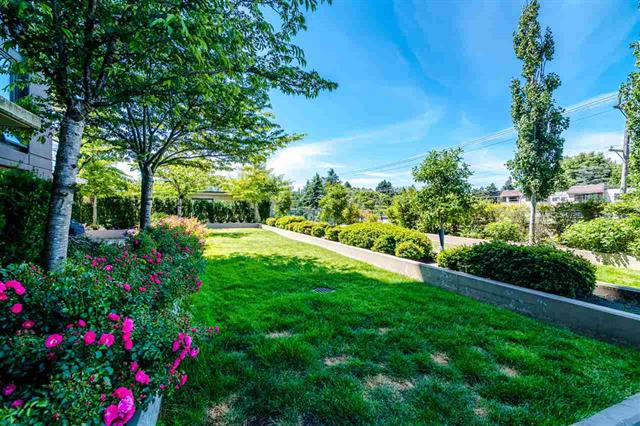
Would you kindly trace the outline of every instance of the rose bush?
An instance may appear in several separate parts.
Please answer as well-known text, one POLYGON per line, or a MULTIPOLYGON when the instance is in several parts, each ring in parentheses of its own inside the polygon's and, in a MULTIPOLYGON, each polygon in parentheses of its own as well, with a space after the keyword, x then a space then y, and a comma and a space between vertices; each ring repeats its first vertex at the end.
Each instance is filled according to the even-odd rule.
POLYGON ((194 220, 169 217, 147 230, 131 235, 123 246, 96 245, 86 250, 75 249, 62 270, 47 274, 35 265, 11 265, 0 272, 0 424, 89 424, 124 425, 139 410, 143 410, 156 395, 170 394, 183 386, 188 378, 181 368, 184 362, 198 355, 199 342, 218 329, 210 327, 203 329, 192 325, 188 315, 179 309, 181 299, 199 290, 202 283, 198 276, 203 261, 201 256, 205 229, 194 220))

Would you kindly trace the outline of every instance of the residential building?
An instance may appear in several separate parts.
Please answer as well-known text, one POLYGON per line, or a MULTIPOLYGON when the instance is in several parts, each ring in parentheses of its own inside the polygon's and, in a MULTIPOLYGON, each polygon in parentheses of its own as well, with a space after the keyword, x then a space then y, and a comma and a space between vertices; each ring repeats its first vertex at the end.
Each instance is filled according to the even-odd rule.
MULTIPOLYGON (((0 74, 0 168, 18 168, 32 171, 44 178, 51 179, 53 167, 52 158, 52 139, 48 133, 44 138, 34 137, 30 140, 23 140, 19 137, 11 133, 11 129, 29 129, 40 130, 42 125, 39 117, 15 104, 19 99, 28 95, 39 96, 45 96, 44 87, 39 85, 30 85, 24 88, 10 87, 13 82, 25 77, 20 75, 0 74)), ((0 49, 0 61, 19 61, 21 56, 16 52, 7 52, 0 49)))
POLYGON ((526 201, 524 195, 521 191, 515 190, 505 190, 500 193, 499 200, 500 202, 509 204, 514 203, 522 203, 526 201))
POLYGON ((580 202, 592 199, 599 199, 605 202, 616 202, 620 197, 621 192, 619 188, 608 188, 606 184, 600 183, 601 184, 578 185, 571 186, 567 191, 553 193, 549 198, 549 204, 556 204, 562 202, 580 202))

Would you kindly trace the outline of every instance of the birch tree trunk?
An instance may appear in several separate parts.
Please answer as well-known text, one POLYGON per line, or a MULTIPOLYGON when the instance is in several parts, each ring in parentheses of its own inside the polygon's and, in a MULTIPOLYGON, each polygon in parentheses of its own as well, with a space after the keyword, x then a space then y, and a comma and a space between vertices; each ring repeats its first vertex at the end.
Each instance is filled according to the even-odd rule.
POLYGON ((93 226, 97 226, 98 222, 98 203, 97 196, 93 195, 95 196, 92 196, 92 224, 93 226))
POLYGON ((180 193, 178 196, 177 203, 177 215, 178 217, 182 217, 182 205, 183 197, 180 193))
MULTIPOLYGON (((48 270, 54 270, 60 267, 67 256, 69 231, 76 180, 78 170, 77 165, 85 122, 83 118, 76 119, 72 118, 70 113, 66 113, 61 122, 58 138, 58 149, 56 157, 56 164, 53 176, 53 183, 48 215, 45 247, 46 265, 48 270)), ((73 114, 81 117, 81 114, 73 114)))
POLYGON ((536 211, 537 205, 536 195, 532 194, 530 203, 531 205, 529 223, 529 230, 528 241, 530 245, 535 244, 536 215, 536 211))
POLYGON ((151 218, 153 194, 153 187, 154 183, 153 179, 154 173, 153 169, 149 166, 143 166, 141 169, 141 190, 140 213, 140 229, 145 229, 151 227, 151 218))

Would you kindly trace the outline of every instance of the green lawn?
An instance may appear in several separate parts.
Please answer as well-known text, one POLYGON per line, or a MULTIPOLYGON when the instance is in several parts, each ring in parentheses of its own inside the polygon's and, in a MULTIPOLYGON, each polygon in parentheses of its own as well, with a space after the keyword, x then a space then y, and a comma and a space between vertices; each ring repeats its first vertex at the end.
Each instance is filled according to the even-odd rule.
POLYGON ((183 391, 162 406, 163 425, 233 424, 267 425, 442 424, 570 424, 640 391, 640 352, 607 344, 399 276, 316 247, 292 241, 263 230, 234 230, 211 233, 206 252, 208 263, 202 291, 193 298, 191 307, 198 321, 221 324, 221 333, 204 347, 196 363, 190 363, 189 382, 183 391), (334 288, 334 293, 321 294, 311 291, 316 287, 334 288))
POLYGON ((598 281, 608 282, 609 283, 634 287, 640 287, 640 271, 638 271, 622 268, 611 266, 598 266, 596 276, 598 281))

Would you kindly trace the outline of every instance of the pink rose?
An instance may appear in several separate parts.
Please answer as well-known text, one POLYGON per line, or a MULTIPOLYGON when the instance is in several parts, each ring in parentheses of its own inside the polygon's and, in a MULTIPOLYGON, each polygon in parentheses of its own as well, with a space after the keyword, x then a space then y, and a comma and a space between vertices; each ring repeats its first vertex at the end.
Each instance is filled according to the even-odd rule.
POLYGON ((50 348, 56 347, 57 346, 62 342, 63 338, 63 336, 59 334, 51 334, 46 338, 45 343, 45 347, 50 348))
POLYGON ((21 311, 22 313, 23 308, 22 304, 18 303, 12 305, 10 309, 13 314, 19 314, 21 311))
POLYGON ((2 395, 6 397, 7 396, 11 395, 15 390, 16 389, 16 385, 12 383, 5 385, 2 389, 2 395))
POLYGON ((18 399, 14 401, 13 401, 11 405, 11 408, 17 408, 23 405, 24 405, 24 401, 22 399, 18 399))
POLYGON ((180 379, 180 386, 182 386, 187 382, 187 378, 188 378, 187 374, 183 374, 180 379))
POLYGON ((113 345, 115 339, 113 335, 108 333, 103 333, 100 337, 98 343, 102 345, 109 347, 113 345))
POLYGON ((11 280, 6 282, 6 288, 11 288, 19 295, 23 295, 26 291, 22 284, 18 281, 14 280, 11 280))
POLYGON ((85 346, 86 346, 90 345, 94 343, 96 339, 96 333, 92 330, 90 330, 86 332, 83 338, 85 346))
POLYGON ((106 408, 103 417, 106 426, 121 426, 127 423, 135 414, 135 401, 132 393, 129 389, 123 388, 119 388, 112 394, 121 400, 115 405, 111 405, 106 408))
POLYGON ((133 346, 133 344, 132 340, 128 339, 125 339, 123 343, 123 346, 125 350, 131 350, 133 346))
POLYGON ((35 322, 31 320, 25 320, 22 324, 22 328, 27 329, 31 329, 35 324, 35 322))
POLYGON ((130 292, 131 287, 130 285, 125 283, 123 286, 124 290, 128 292, 129 290, 130 292))
POLYGON ((134 323, 133 320, 127 317, 123 320, 122 331, 124 333, 130 333, 132 332, 134 327, 134 323))
POLYGON ((0 301, 3 301, 8 299, 8 295, 5 293, 0 293, 0 301))
POLYGON ((135 361, 132 361, 130 367, 130 371, 134 372, 139 368, 139 364, 135 361))
POLYGON ((114 321, 118 321, 120 320, 120 316, 118 314, 114 313, 109 313, 108 315, 108 319, 114 321))
POLYGON ((4 283, 0 281, 0 293, 5 291, 6 287, 5 283, 4 283))
POLYGON ((174 340, 172 344, 172 351, 175 352, 179 349, 180 345, 180 341, 176 340, 174 340))
POLYGON ((192 341, 192 337, 188 335, 186 335, 184 339, 185 344, 186 348, 190 348, 192 341))
POLYGON ((135 376, 135 380, 139 383, 144 384, 149 384, 150 380, 150 378, 146 373, 145 371, 140 369, 136 372, 135 376))
POLYGON ((199 348, 192 348, 190 352, 190 356, 191 358, 195 358, 199 353, 199 348))
POLYGON ((85 321, 83 319, 79 319, 77 322, 78 326, 81 327, 85 327, 87 325, 85 321))
POLYGON ((112 265, 108 264, 110 265, 107 265, 103 268, 107 271, 111 271, 113 269, 112 265))

